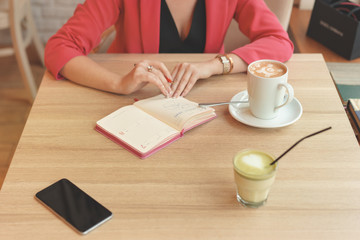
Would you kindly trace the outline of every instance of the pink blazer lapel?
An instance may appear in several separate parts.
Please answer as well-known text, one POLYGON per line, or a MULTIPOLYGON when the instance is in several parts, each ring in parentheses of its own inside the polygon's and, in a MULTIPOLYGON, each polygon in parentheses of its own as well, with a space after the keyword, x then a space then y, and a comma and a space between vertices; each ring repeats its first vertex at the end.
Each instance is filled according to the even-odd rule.
POLYGON ((160 22, 161 0, 152 1, 154 0, 140 0, 140 18, 141 18, 140 22, 141 26, 140 27, 142 40, 143 53, 159 53, 160 26, 160 22))
POLYGON ((220 48, 223 53, 223 43, 224 39, 218 39, 225 35, 227 28, 230 22, 230 20, 227 24, 227 18, 223 15, 227 16, 229 13, 228 5, 227 1, 205 0, 206 8, 206 42, 204 52, 207 53, 217 53, 220 48))

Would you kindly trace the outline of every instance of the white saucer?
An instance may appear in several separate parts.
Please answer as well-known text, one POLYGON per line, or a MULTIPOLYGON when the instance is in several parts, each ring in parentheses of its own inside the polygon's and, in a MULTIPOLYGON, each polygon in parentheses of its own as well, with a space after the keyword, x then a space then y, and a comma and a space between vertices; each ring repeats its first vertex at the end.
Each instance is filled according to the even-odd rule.
MULTIPOLYGON (((229 106, 229 111, 233 118, 244 124, 255 127, 262 128, 277 128, 287 126, 297 121, 301 117, 302 113, 302 107, 299 101, 295 97, 292 102, 285 106, 279 109, 279 114, 276 118, 268 120, 261 119, 254 117, 250 111, 249 107, 249 103, 231 104, 229 106)), ((230 101, 239 101, 248 99, 248 94, 246 90, 241 92, 240 92, 233 97, 230 101)))

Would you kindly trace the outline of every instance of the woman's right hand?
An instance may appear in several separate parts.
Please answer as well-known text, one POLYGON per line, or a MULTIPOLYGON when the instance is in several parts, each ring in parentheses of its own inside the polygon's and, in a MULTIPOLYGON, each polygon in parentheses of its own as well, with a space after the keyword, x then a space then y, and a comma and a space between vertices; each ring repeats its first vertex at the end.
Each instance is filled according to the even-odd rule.
POLYGON ((165 96, 168 97, 172 95, 170 84, 172 80, 172 76, 166 67, 162 62, 156 61, 144 60, 134 64, 134 69, 127 74, 122 79, 119 83, 119 87, 124 94, 129 94, 134 92, 142 88, 149 83, 156 85, 165 96))

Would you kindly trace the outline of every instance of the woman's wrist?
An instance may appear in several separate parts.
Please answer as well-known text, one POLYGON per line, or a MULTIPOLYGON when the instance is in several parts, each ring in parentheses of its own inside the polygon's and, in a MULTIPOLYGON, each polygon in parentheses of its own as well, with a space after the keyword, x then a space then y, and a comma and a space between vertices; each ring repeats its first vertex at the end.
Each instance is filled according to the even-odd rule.
POLYGON ((110 93, 111 92, 118 94, 126 94, 124 88, 124 76, 114 75, 109 82, 110 93))
POLYGON ((113 78, 114 83, 113 86, 114 87, 113 91, 114 93, 127 95, 132 93, 138 89, 140 87, 134 82, 136 81, 130 71, 127 75, 123 76, 121 76, 117 75, 116 78, 113 78))
POLYGON ((211 75, 220 75, 224 74, 233 73, 245 72, 247 69, 248 64, 238 56, 236 54, 230 53, 229 54, 223 55, 217 55, 216 57, 209 61, 211 70, 211 75))
POLYGON ((229 53, 228 55, 233 61, 233 68, 231 72, 231 73, 235 73, 246 72, 248 64, 241 58, 237 55, 233 53, 229 53))
POLYGON ((223 67, 222 75, 223 74, 229 74, 233 70, 234 64, 232 59, 229 55, 225 54, 220 54, 215 57, 221 63, 223 67))
POLYGON ((223 64, 218 60, 220 59, 214 58, 209 62, 209 63, 211 71, 211 75, 219 75, 223 74, 223 64))

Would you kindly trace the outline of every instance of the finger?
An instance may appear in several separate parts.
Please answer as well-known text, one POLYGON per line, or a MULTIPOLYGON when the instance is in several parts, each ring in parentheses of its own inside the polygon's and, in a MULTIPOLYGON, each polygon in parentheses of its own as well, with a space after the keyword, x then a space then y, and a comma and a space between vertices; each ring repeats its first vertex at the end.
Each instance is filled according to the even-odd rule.
POLYGON ((148 72, 157 76, 157 79, 151 78, 153 77, 142 79, 151 82, 156 85, 161 89, 165 96, 170 96, 171 92, 171 88, 169 84, 166 76, 164 76, 163 71, 166 72, 164 73, 171 76, 169 72, 164 64, 158 61, 153 61, 143 60, 141 61, 135 65, 135 68, 137 68, 145 74, 148 75, 148 72), (165 89, 166 89, 166 93, 162 90, 164 86, 165 89), (159 68, 163 69, 161 70, 157 69, 159 68), (160 83, 163 85, 163 86, 160 86, 160 83))
POLYGON ((164 63, 160 62, 156 62, 156 65, 153 66, 155 66, 161 71, 165 78, 168 83, 172 83, 173 78, 168 69, 165 65, 164 63))
POLYGON ((180 81, 179 80, 179 84, 174 92, 173 96, 176 98, 180 96, 187 85, 189 81, 192 74, 191 70, 189 66, 187 66, 186 70, 183 75, 180 81))
POLYGON ((170 95, 172 90, 171 89, 171 88, 167 80, 162 71, 159 70, 155 68, 153 68, 151 72, 152 73, 158 77, 158 78, 161 82, 165 88, 168 94, 166 95, 170 95))
POLYGON ((198 80, 198 76, 196 74, 192 74, 189 81, 188 82, 188 83, 182 93, 181 96, 184 96, 182 97, 186 96, 193 87, 197 81, 198 80))
POLYGON ((178 66, 178 69, 174 78, 172 79, 174 80, 171 87, 173 92, 175 92, 175 91, 178 87, 178 86, 180 83, 186 70, 186 67, 185 69, 184 64, 182 64, 178 66))
POLYGON ((178 84, 178 81, 176 80, 180 66, 181 65, 177 64, 172 71, 172 73, 171 73, 173 81, 172 80, 171 87, 172 91, 171 92, 171 97, 173 97, 174 92, 174 88, 175 90, 178 84))
POLYGON ((165 64, 159 61, 144 61, 144 62, 147 68, 147 66, 152 66, 160 71, 164 75, 165 79, 168 83, 171 83, 172 81, 172 77, 169 71, 165 65, 165 64))
POLYGON ((177 74, 180 67, 180 64, 177 64, 172 71, 171 76, 172 74, 172 79, 174 80, 177 74))
POLYGON ((156 85, 165 96, 168 97, 170 96, 171 88, 168 82, 165 77, 161 71, 157 69, 157 66, 161 66, 162 68, 166 68, 165 65, 161 65, 161 62, 155 61, 142 60, 134 65, 134 70, 133 70, 137 76, 134 80, 136 80, 140 83, 137 84, 145 85, 143 84, 150 83, 156 85))
POLYGON ((169 96, 169 92, 166 89, 163 83, 159 78, 158 76, 152 73, 148 73, 146 78, 146 81, 155 85, 159 88, 163 95, 167 97, 169 96))
POLYGON ((147 70, 147 66, 152 65, 148 63, 150 62, 146 60, 143 60, 139 62, 135 64, 134 63, 134 68, 144 68, 142 69, 147 70))

